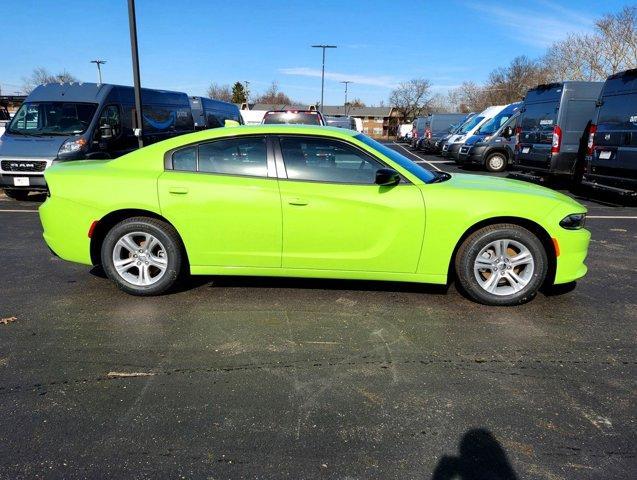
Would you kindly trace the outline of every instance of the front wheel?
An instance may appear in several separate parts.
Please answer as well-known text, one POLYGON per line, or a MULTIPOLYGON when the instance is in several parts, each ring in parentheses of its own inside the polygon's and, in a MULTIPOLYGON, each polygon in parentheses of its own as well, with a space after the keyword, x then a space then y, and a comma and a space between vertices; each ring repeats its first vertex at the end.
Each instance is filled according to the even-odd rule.
POLYGON ((112 228, 107 234, 102 245, 101 254, 102 265, 107 276, 116 283, 119 288, 132 295, 145 296, 157 295, 165 292, 173 286, 180 275, 183 261, 181 242, 175 229, 165 222, 153 218, 141 217, 136 217, 123 220, 112 228))
POLYGON ((488 156, 485 163, 486 169, 491 172, 501 172, 505 170, 507 166, 507 160, 506 156, 502 153, 497 152, 492 154, 488 156))
POLYGON ((499 224, 485 227, 471 234, 458 249, 455 262, 456 277, 461 290, 474 300, 487 305, 502 306, 518 305, 533 299, 546 278, 548 267, 548 259, 546 251, 539 238, 527 229, 513 224, 499 224))

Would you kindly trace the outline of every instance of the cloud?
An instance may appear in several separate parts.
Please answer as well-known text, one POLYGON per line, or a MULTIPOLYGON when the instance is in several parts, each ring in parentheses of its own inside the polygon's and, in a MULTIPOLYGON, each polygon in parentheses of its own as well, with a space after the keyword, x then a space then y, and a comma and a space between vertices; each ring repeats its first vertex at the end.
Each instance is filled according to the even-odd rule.
MULTIPOLYGON (((325 79, 336 81, 350 81, 356 84, 367 85, 391 89, 397 87, 398 81, 394 76, 372 76, 331 72, 325 71, 325 79)), ((279 69, 279 72, 288 75, 312 77, 321 77, 321 70, 307 67, 292 67, 279 69)))
POLYGON ((545 48, 573 33, 587 33, 591 31, 594 19, 581 13, 553 3, 541 0, 539 8, 534 9, 520 8, 516 3, 506 7, 502 7, 496 4, 483 4, 467 3, 467 7, 485 14, 485 18, 489 21, 508 31, 509 36, 520 42, 537 47, 545 48))

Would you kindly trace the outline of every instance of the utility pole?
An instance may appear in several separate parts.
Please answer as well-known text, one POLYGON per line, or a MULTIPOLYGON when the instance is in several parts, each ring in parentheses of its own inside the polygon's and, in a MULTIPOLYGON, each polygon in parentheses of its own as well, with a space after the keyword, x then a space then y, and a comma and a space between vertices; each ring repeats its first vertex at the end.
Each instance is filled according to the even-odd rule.
POLYGON ((135 8, 134 0, 128 0, 128 8, 129 24, 131 47, 133 74, 134 85, 135 107, 136 110, 135 115, 137 128, 134 131, 136 137, 137 135, 139 148, 143 148, 142 126, 143 128, 142 117, 142 109, 141 90, 139 64, 138 53, 137 34, 135 8))
POLYGON ((104 60, 97 59, 95 60, 91 60, 90 63, 95 63, 97 67, 98 75, 98 82, 101 86, 102 82, 101 65, 105 64, 107 62, 104 60))
POLYGON ((321 101, 320 110, 321 114, 323 113, 324 101, 324 85, 325 63, 325 50, 328 48, 338 48, 334 45, 326 45, 323 44, 319 45, 311 45, 312 48, 322 48, 322 64, 321 87, 321 101))
POLYGON ((244 81, 244 85, 246 104, 249 104, 249 86, 250 82, 246 80, 244 81))
POLYGON ((354 83, 351 81, 342 81, 339 83, 343 83, 345 86, 345 98, 344 105, 345 115, 349 114, 348 113, 348 102, 347 104, 348 96, 348 84, 350 83, 354 83))

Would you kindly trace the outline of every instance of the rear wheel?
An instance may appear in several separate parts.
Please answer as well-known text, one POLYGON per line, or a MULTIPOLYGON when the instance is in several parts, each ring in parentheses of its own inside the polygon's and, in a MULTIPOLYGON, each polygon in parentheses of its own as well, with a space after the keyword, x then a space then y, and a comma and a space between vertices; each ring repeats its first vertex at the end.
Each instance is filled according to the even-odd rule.
POLYGON ((22 201, 27 200, 30 191, 26 190, 5 189, 4 191, 7 197, 17 200, 22 201))
POLYGON ((488 156, 485 162, 486 169, 491 172, 501 172, 505 170, 507 166, 507 158, 503 153, 497 152, 488 156))
POLYGON ((136 217, 121 221, 108 232, 102 245, 101 254, 102 265, 108 277, 116 283, 119 288, 128 293, 141 296, 157 295, 165 292, 173 286, 180 275, 184 258, 180 239, 175 229, 165 222, 153 218, 141 217, 136 217))
POLYGON ((547 254, 539 238, 527 229, 513 224, 499 224, 485 227, 475 232, 464 241, 457 253, 455 263, 456 276, 461 290, 474 300, 487 305, 505 306, 522 304, 532 299, 546 278, 548 267, 547 254))

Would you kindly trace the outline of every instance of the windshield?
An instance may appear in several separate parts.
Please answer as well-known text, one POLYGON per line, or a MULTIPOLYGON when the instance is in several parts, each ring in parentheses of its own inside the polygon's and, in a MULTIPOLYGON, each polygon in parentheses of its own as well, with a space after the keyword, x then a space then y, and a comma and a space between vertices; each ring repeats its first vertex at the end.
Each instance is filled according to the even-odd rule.
POLYGON ((275 112, 267 112, 263 120, 263 124, 298 124, 317 125, 321 125, 320 116, 316 113, 311 113, 275 112))
POLYGON ((511 117, 512 113, 502 113, 497 115, 483 124, 474 134, 481 134, 490 135, 497 131, 500 127, 504 125, 510 117, 511 117))
POLYGON ((376 150, 414 175, 425 183, 431 183, 436 180, 437 177, 430 171, 418 165, 396 151, 378 142, 363 134, 360 134, 353 137, 376 150))
POLYGON ((10 133, 33 135, 73 135, 83 133, 88 127, 97 108, 97 104, 60 102, 29 102, 22 105, 12 120, 8 129, 10 133))
POLYGON ((460 134, 465 134, 472 130, 475 126, 479 124, 484 118, 483 116, 474 116, 466 122, 465 122, 457 133, 460 134))

